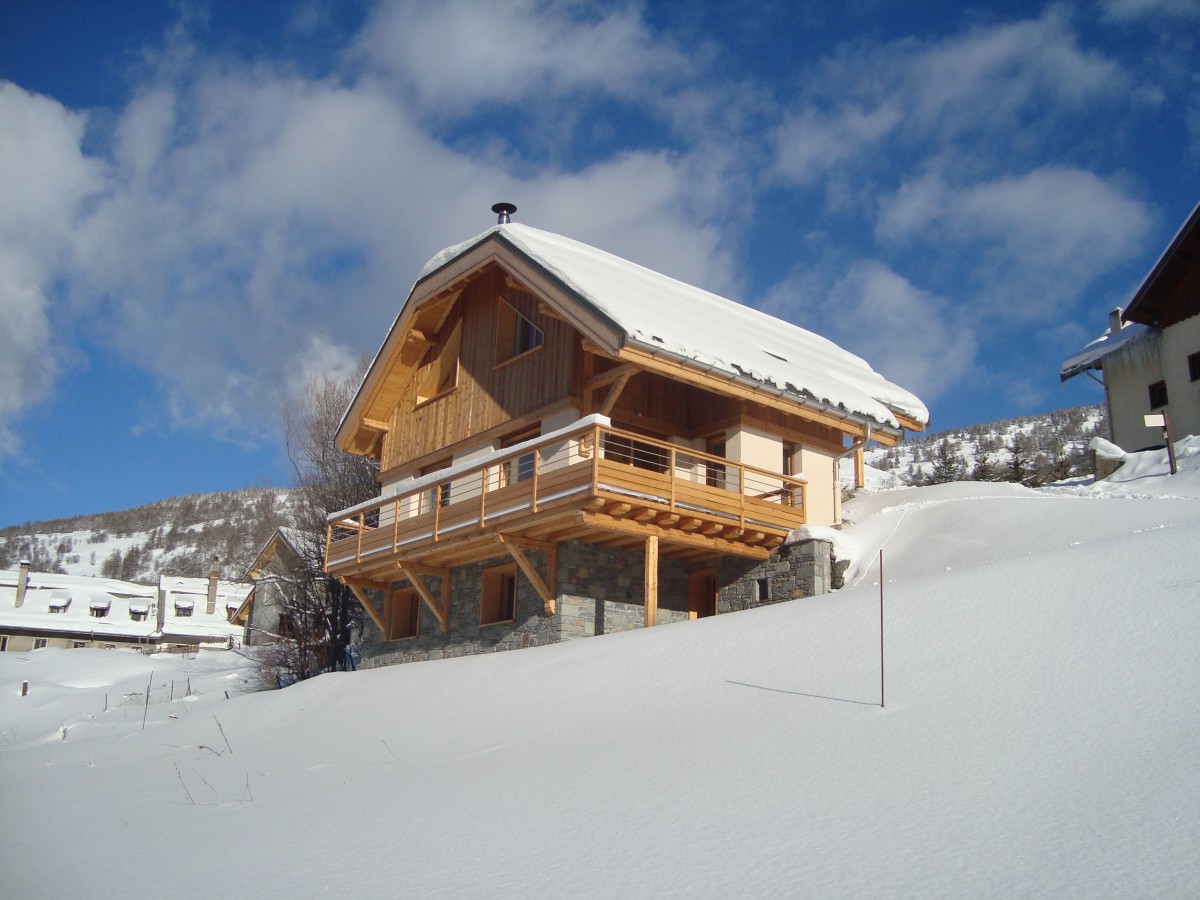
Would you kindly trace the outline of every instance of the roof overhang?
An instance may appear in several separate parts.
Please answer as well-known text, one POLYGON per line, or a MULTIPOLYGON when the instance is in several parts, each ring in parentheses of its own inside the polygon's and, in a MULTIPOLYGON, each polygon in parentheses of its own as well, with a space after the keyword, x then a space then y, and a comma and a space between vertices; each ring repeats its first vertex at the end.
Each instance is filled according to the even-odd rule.
POLYGON ((1122 320, 1152 326, 1167 326, 1200 313, 1200 203, 1193 210, 1145 279, 1123 313, 1122 320))

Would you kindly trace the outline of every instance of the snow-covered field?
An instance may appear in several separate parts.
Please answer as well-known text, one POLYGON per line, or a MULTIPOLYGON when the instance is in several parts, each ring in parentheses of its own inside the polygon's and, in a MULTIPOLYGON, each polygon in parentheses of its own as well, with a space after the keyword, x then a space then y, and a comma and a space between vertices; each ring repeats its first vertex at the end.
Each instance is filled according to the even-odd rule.
POLYGON ((188 660, 75 650, 0 656, 0 758, 5 814, 0 894, 11 897, 386 896, 1196 897, 1200 887, 1200 439, 1180 444, 1181 473, 1167 478, 1164 452, 1138 455, 1112 483, 1031 490, 1008 484, 960 483, 868 494, 848 505, 856 524, 839 537, 839 550, 856 555, 845 589, 836 594, 690 623, 510 653, 324 676, 280 692, 244 694, 246 673, 215 653, 188 660), (886 631, 886 707, 880 708, 878 555, 883 548, 886 631), (143 694, 152 668, 155 686, 174 681, 176 698, 120 707, 113 698, 143 694))

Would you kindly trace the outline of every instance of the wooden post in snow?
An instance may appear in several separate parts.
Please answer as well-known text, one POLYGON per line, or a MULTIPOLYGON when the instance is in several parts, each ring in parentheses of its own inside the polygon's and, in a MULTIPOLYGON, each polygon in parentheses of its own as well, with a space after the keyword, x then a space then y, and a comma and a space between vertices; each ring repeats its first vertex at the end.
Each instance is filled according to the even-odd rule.
POLYGON ((883 552, 882 547, 879 552, 879 603, 880 625, 880 668, 881 708, 885 707, 884 652, 884 585, 883 552))

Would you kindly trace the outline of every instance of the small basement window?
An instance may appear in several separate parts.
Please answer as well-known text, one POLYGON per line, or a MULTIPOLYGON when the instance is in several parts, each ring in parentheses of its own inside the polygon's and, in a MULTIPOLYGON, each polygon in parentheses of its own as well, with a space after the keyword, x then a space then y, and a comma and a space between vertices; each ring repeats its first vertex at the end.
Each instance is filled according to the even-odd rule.
POLYGON ((1151 409, 1158 409, 1167 406, 1168 402, 1167 387, 1165 381, 1160 381, 1154 383, 1149 386, 1149 400, 1151 409))
POLYGON ((486 625, 511 622, 515 619, 516 593, 516 563, 491 568, 483 570, 480 625, 486 625))
POLYGON ((539 348, 544 345, 544 331, 502 298, 498 302, 498 313, 496 355, 496 365, 502 364, 539 348))
POLYGON ((419 623, 419 612, 421 601, 418 593, 415 588, 393 590, 387 621, 388 631, 386 639, 390 641, 415 637, 418 633, 419 623))

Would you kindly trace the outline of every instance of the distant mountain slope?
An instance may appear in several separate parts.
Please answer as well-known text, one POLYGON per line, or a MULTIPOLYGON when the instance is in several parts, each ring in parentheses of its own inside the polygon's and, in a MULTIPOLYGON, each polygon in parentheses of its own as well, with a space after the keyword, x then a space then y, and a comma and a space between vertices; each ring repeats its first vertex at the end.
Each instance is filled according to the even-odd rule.
POLYGON ((977 480, 1021 480, 1027 483, 1040 483, 1088 473, 1090 464, 1086 452, 1088 443, 1093 436, 1108 437, 1108 424, 1103 404, 1070 408, 913 437, 892 448, 875 447, 865 454, 866 464, 893 476, 903 485, 920 485, 935 480, 968 480, 981 475, 977 480), (1018 451, 1018 465, 1026 469, 1025 478, 1011 478, 1014 448, 1018 451), (957 477, 937 478, 939 458, 944 470, 958 466, 957 477))
POLYGON ((239 579, 276 526, 293 524, 293 497, 288 489, 249 488, 227 492, 178 496, 124 511, 93 514, 0 528, 0 569, 14 569, 22 558, 30 560, 33 570, 78 575, 101 575, 128 581, 155 582, 160 572, 195 577, 208 575, 213 555, 220 556, 222 578, 239 579))

